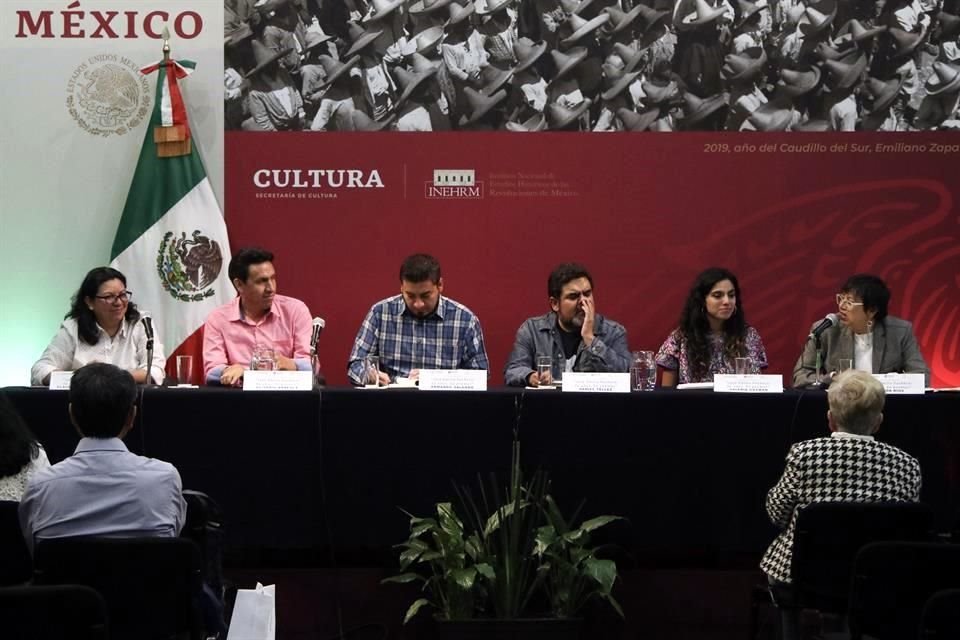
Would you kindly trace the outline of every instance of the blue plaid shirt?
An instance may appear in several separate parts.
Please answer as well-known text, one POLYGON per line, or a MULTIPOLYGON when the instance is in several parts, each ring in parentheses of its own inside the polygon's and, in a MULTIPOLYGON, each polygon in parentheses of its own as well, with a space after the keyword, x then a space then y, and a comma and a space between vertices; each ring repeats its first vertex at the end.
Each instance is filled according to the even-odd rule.
POLYGON ((388 374, 392 381, 398 376, 408 376, 413 369, 489 369, 480 322, 468 308, 451 299, 441 296, 435 312, 424 318, 418 318, 408 311, 401 294, 376 303, 370 310, 359 329, 348 363, 348 375, 352 383, 359 384, 363 358, 368 355, 378 355, 380 360, 380 370, 388 374))

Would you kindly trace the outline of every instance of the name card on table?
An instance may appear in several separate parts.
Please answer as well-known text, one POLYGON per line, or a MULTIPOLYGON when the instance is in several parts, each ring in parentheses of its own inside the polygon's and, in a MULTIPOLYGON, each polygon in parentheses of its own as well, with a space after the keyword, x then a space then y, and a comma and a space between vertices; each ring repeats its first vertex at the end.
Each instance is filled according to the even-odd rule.
POLYGON ((596 372, 564 372, 562 388, 563 392, 623 393, 630 393, 630 373, 596 372))
POLYGON ((783 393, 782 375, 764 374, 715 374, 713 387, 715 392, 744 393, 783 393))
POLYGON ((71 379, 74 373, 73 371, 53 371, 50 375, 49 390, 69 390, 71 379))
POLYGON ((463 369, 421 369, 419 375, 419 389, 426 391, 487 391, 487 370, 463 369))
POLYGON ((873 374, 876 379, 880 381, 884 388, 886 394, 897 395, 922 395, 925 391, 925 379, 924 374, 918 373, 890 373, 886 374, 873 374))
POLYGON ((252 370, 246 370, 243 375, 243 391, 310 391, 313 387, 313 373, 309 371, 252 370))

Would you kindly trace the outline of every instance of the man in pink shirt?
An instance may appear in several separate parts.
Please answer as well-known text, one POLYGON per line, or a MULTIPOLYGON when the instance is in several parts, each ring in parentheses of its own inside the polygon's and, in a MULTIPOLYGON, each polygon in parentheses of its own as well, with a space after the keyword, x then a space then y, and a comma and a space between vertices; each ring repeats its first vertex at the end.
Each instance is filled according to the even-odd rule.
POLYGON ((242 248, 230 261, 228 273, 239 296, 210 313, 205 322, 203 348, 204 372, 207 383, 228 386, 239 386, 250 363, 255 344, 274 348, 278 368, 282 370, 311 370, 310 343, 312 328, 310 312, 302 301, 276 293, 277 283, 272 253, 259 248, 242 248))

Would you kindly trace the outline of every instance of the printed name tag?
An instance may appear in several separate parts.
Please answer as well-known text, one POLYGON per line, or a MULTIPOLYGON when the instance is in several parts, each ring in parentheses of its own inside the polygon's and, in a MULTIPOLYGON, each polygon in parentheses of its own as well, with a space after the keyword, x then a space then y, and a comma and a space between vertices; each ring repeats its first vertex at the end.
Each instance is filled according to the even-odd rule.
POLYGON ((621 393, 630 393, 630 373, 582 372, 565 372, 563 376, 562 392, 621 393))
POLYGON ((51 372, 49 386, 49 390, 69 390, 70 386, 70 381, 74 373, 73 371, 56 371, 51 372))
POLYGON ((745 393, 783 393, 782 375, 764 374, 715 374, 714 379, 714 392, 745 393))
POLYGON ((313 376, 311 371, 248 370, 244 372, 243 391, 310 391, 313 387, 313 376))
POLYGON ((885 389, 886 394, 897 395, 922 395, 925 391, 925 379, 924 374, 918 373, 890 373, 886 374, 873 374, 875 378, 879 380, 885 389))
POLYGON ((434 391, 487 391, 487 370, 478 370, 456 369, 452 370, 442 369, 421 369, 419 375, 419 390, 434 391))

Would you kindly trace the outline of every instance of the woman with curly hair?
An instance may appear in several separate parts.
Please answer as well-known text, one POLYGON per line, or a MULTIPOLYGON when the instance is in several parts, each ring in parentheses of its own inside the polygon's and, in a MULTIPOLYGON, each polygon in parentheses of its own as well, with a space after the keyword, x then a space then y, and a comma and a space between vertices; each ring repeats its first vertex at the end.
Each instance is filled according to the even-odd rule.
POLYGON ((36 470, 49 466, 47 455, 9 401, 4 393, 0 392, 0 500, 20 502, 28 479, 36 470))
POLYGON ((656 359, 658 366, 663 369, 661 386, 667 387, 679 384, 712 381, 715 373, 734 373, 736 357, 750 357, 756 369, 767 368, 767 357, 759 333, 746 323, 737 277, 729 270, 714 267, 706 270, 697 276, 689 292, 678 326, 668 337, 659 350, 656 359))
POLYGON ((147 363, 146 334, 140 321, 141 313, 130 299, 132 294, 126 287, 126 278, 120 271, 109 267, 97 267, 88 272, 72 300, 71 308, 57 333, 31 371, 31 380, 33 385, 47 385, 53 371, 74 371, 91 362, 103 362, 115 365, 130 372, 137 383, 146 383, 148 372, 156 384, 163 383, 165 358, 159 336, 156 336, 152 363, 147 363))

